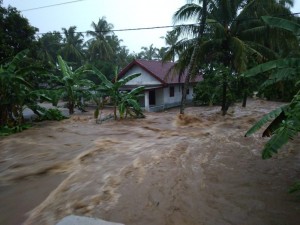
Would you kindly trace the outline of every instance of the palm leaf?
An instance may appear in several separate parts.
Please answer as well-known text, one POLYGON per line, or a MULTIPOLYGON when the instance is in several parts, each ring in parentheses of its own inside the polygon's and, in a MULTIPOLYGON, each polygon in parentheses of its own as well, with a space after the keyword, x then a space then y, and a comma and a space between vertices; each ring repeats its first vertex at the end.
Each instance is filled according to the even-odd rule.
POLYGON ((186 4, 176 11, 173 17, 173 20, 176 24, 176 22, 185 21, 188 19, 189 19, 193 18, 197 20, 202 9, 202 8, 200 5, 192 3, 187 3, 189 4, 186 4))

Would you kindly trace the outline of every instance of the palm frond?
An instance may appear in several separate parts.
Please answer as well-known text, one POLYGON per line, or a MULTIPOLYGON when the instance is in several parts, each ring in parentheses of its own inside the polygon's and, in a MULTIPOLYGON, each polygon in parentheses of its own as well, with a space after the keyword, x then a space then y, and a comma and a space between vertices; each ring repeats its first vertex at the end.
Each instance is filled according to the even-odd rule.
POLYGON ((247 68, 248 57, 247 56, 246 46, 244 42, 238 38, 236 37, 232 37, 230 40, 230 44, 233 52, 235 53, 234 55, 233 62, 236 69, 239 73, 246 70, 247 68))
POLYGON ((192 18, 197 22, 198 22, 200 11, 201 13, 202 8, 200 5, 193 3, 190 3, 186 4, 177 10, 174 15, 173 18, 174 23, 181 22, 179 21, 184 21, 188 20, 192 18))

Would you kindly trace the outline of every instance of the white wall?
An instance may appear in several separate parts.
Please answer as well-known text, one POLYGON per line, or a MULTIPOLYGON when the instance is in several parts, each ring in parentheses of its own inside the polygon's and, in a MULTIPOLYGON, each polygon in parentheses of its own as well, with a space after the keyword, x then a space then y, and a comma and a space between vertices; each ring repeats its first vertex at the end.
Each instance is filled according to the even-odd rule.
POLYGON ((141 76, 138 77, 132 80, 125 84, 128 85, 158 85, 162 83, 159 81, 151 75, 146 71, 141 68, 142 67, 137 66, 133 66, 125 75, 126 76, 137 73, 141 73, 141 76))
POLYGON ((171 85, 169 86, 164 88, 164 97, 165 103, 170 104, 178 102, 182 101, 181 100, 181 91, 179 91, 180 89, 179 90, 180 85, 171 85), (170 97, 170 86, 174 86, 174 96, 172 97, 170 97))
MULTIPOLYGON (((182 94, 182 84, 175 84, 164 88, 163 90, 164 92, 164 98, 165 104, 172 104, 179 103, 181 102, 182 94), (174 86, 174 96, 172 97, 170 97, 170 86, 174 86)), ((192 100, 193 98, 193 87, 191 86, 189 86, 189 94, 187 96, 187 100, 192 100)))

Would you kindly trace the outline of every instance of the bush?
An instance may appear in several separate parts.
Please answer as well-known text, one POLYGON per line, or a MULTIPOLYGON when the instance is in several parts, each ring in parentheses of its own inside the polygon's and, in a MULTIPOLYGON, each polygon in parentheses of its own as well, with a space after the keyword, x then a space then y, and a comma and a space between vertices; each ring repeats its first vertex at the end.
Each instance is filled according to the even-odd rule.
POLYGON ((64 116, 60 110, 56 108, 54 108, 46 110, 44 114, 38 119, 43 120, 52 120, 59 121, 67 118, 68 117, 64 116))

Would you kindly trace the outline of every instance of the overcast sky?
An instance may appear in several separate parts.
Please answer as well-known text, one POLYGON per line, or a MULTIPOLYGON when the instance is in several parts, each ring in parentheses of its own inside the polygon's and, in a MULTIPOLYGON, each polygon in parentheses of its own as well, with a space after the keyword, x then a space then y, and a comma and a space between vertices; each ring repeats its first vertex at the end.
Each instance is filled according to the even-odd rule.
MULTIPOLYGON (((84 32, 91 29, 91 21, 98 22, 98 19, 104 16, 108 22, 113 24, 115 29, 149 27, 173 25, 172 16, 177 9, 186 3, 186 0, 154 0, 148 1, 144 0, 83 0, 76 2, 63 5, 22 12, 23 16, 29 19, 30 24, 38 28, 40 33, 52 31, 61 31, 61 28, 68 28, 75 25, 78 31, 84 32)), ((131 52, 140 52, 142 46, 149 47, 152 43, 156 47, 160 47, 164 46, 164 40, 159 37, 164 36, 168 29, 157 29, 153 30, 131 31, 115 32, 118 37, 123 40, 122 44, 128 47, 131 52)), ((35 8, 61 3, 75 1, 74 0, 3 0, 3 6, 11 5, 15 7, 20 11, 35 8)), ((300 0, 294 0, 295 4, 292 12, 300 12, 300 0)))

